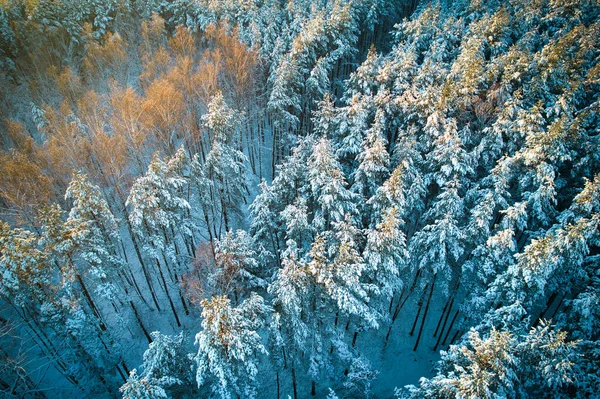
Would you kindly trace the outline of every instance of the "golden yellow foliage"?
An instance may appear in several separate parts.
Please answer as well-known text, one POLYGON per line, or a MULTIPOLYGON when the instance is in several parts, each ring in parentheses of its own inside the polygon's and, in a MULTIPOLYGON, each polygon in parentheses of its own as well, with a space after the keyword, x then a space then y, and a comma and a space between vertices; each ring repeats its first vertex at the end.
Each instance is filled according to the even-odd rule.
POLYGON ((89 76, 97 78, 106 70, 115 72, 122 67, 126 58, 126 54, 127 44, 118 33, 114 33, 108 32, 103 39, 103 44, 91 39, 86 47, 87 52, 83 62, 83 68, 89 76))
POLYGON ((81 79, 78 74, 74 72, 70 66, 68 66, 63 69, 63 71, 55 76, 55 80, 60 94, 64 100, 70 102, 71 104, 75 104, 83 92, 83 89, 81 79))
POLYGON ((52 185, 53 182, 51 177, 43 172, 41 168, 33 162, 28 159, 24 154, 15 151, 11 153, 0 155, 0 197, 5 204, 13 209, 17 216, 17 221, 29 219, 31 210, 49 202, 53 194, 52 185))
POLYGON ((167 73, 169 66, 171 62, 171 58, 166 48, 162 47, 153 52, 142 53, 143 70, 139 78, 141 86, 145 88, 149 86, 153 80, 160 78, 162 75, 167 73))
POLYGON ((142 106, 144 110, 142 117, 142 122, 150 131, 154 132, 158 146, 163 148, 168 149, 169 153, 173 152, 173 147, 178 128, 181 124, 181 115, 184 105, 184 99, 182 93, 176 89, 175 85, 166 79, 160 79, 151 83, 146 92, 146 96, 142 106))
POLYGON ((175 35, 169 39, 169 45, 171 49, 174 53, 175 57, 179 58, 193 55, 196 51, 196 44, 195 39, 192 34, 189 28, 180 25, 176 27, 175 35))

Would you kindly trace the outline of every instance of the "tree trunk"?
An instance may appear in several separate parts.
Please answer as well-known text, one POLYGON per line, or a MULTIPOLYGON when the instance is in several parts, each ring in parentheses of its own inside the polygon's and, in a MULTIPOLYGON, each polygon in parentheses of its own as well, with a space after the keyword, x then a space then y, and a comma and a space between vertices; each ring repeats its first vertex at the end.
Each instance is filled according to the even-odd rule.
POLYGON ((78 281, 82 289, 82 291, 94 314, 98 318, 99 324, 102 331, 106 331, 107 329, 102 317, 84 282, 80 274, 76 270, 75 274, 78 281))
POLYGON ((166 282, 160 263, 158 259, 155 259, 163 286, 164 290, 166 294, 178 327, 182 327, 181 326, 180 320, 175 308, 170 294, 166 282))
POLYGON ((413 351, 416 351, 420 342, 424 326, 428 312, 433 292, 437 276, 437 274, 435 274, 432 282, 428 298, 427 303, 425 307, 421 324, 415 345, 414 346, 413 351))
POLYGON ((550 319, 554 319, 555 316, 559 309, 560 309, 564 299, 565 299, 566 295, 564 292, 560 299, 557 306, 553 312, 550 318, 550 319))
POLYGON ((116 368, 124 383, 127 382, 127 379, 125 375, 121 369, 118 364, 114 366, 116 368))
MULTIPOLYGON (((161 309, 159 304, 157 298, 154 288, 151 282, 150 276, 147 269, 142 257, 137 241, 132 234, 131 238, 135 251, 139 261, 142 268, 143 273, 152 297, 154 303, 158 311, 162 310, 161 309)), ((129 221, 128 220, 128 224, 131 228, 129 221)))
POLYGON ((152 343, 152 341, 151 337, 143 324, 143 323, 139 315, 137 310, 134 305, 133 301, 130 300, 130 305, 139 324, 148 342, 148 344, 152 343))
POLYGON ((434 339, 436 337, 443 320, 445 315, 446 315, 446 311, 449 311, 451 307, 452 306, 453 296, 446 301, 446 302, 443 308, 435 330, 433 334, 434 339), (449 307, 450 304, 450 308, 449 307))
POLYGON ((291 368, 292 382, 294 399, 298 399, 297 390, 297 383, 296 379, 295 368, 293 364, 291 368))
POLYGON ((453 336, 449 344, 450 345, 454 344, 454 343, 459 335, 460 331, 461 330, 457 330, 453 336))
POLYGON ((454 297, 450 303, 445 316, 442 326, 441 331, 439 331, 439 335, 438 337, 435 345, 433 351, 437 351, 437 349, 439 345, 449 317, 451 311, 453 306, 454 301, 454 297))
POLYGON ((402 293, 399 295, 396 307, 392 316, 392 320, 385 338, 384 348, 386 347, 390 336, 392 328, 398 316, 400 311, 414 290, 421 273, 421 270, 418 270, 409 289, 404 298, 402 298, 402 293))
POLYGON ((449 327, 444 338, 443 343, 442 341, 442 346, 445 346, 446 344, 447 339, 450 332, 451 331, 457 317, 459 313, 459 309, 458 311, 457 309, 452 319, 449 327))
POLYGON ((128 259, 123 241, 119 240, 121 244, 124 258, 127 268, 125 272, 122 274, 126 275, 129 274, 131 278, 131 284, 129 285, 133 285, 138 295, 143 302, 147 305, 148 305, 146 298, 143 295, 136 278, 134 274, 128 259))
POLYGON ((410 332, 409 333, 410 337, 414 335, 414 331, 421 313, 425 295, 430 284, 426 284, 424 289, 420 297, 418 304, 418 311, 417 313, 410 332))

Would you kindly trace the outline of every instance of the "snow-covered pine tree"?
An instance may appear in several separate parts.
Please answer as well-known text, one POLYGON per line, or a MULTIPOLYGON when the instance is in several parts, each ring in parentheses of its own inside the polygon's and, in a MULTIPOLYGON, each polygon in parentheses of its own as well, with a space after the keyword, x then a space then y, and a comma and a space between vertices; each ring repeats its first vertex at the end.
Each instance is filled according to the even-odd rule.
POLYGON ((349 191, 346 187, 346 180, 338 162, 335 157, 330 143, 328 139, 324 137, 318 142, 314 144, 312 154, 308 160, 308 176, 310 181, 313 199, 319 207, 315 212, 315 216, 313 222, 314 227, 318 230, 327 230, 331 225, 331 223, 343 220, 346 213, 356 214, 356 195, 349 191))
POLYGON ((79 235, 80 239, 79 245, 81 258, 90 265, 90 274, 97 279, 96 291, 102 296, 114 302, 117 288, 114 280, 126 275, 122 284, 132 284, 141 296, 141 291, 134 275, 130 268, 126 268, 125 264, 116 248, 116 244, 121 241, 117 221, 112 213, 98 186, 91 183, 85 174, 75 173, 65 195, 65 199, 74 201, 68 216, 67 222, 83 226, 88 232, 79 235))
POLYGON ((278 216, 276 212, 277 204, 276 205, 277 197, 272 186, 269 186, 264 179, 259 185, 260 191, 252 203, 249 207, 250 212, 252 216, 252 221, 250 227, 250 232, 255 242, 259 243, 260 252, 259 256, 264 263, 268 262, 272 260, 276 260, 279 267, 281 263, 280 258, 280 238, 278 234, 278 216))
POLYGON ((309 333, 307 322, 309 311, 310 298, 312 287, 314 283, 306 265, 299 260, 295 251, 289 251, 282 262, 282 268, 278 270, 276 277, 268 287, 268 291, 273 297, 273 308, 278 313, 281 320, 281 332, 288 344, 288 351, 299 349, 303 349, 309 333))
POLYGON ((309 222, 310 218, 310 214, 306 199, 303 197, 298 197, 295 201, 287 206, 280 214, 281 219, 286 229, 286 246, 289 248, 292 241, 296 248, 301 249, 303 253, 307 250, 310 242, 314 234, 314 229, 309 222))
POLYGON ((148 167, 146 174, 135 181, 126 202, 131 208, 129 219, 134 229, 134 232, 144 240, 148 253, 157 259, 162 251, 168 256, 169 263, 178 264, 176 257, 178 253, 176 238, 179 232, 183 239, 191 235, 190 222, 189 203, 183 194, 182 189, 187 185, 187 181, 182 172, 188 161, 184 149, 180 148, 173 157, 165 163, 156 153, 148 167))
POLYGON ((293 244, 288 244, 288 249, 275 278, 268 287, 268 291, 273 297, 274 320, 278 322, 271 328, 275 329, 272 334, 280 338, 275 344, 275 348, 283 353, 283 365, 290 368, 294 397, 297 397, 298 385, 296 372, 301 363, 298 355, 309 347, 309 340, 317 331, 311 331, 309 318, 311 306, 316 302, 315 282, 308 270, 307 265, 297 258, 297 251, 292 249, 293 244))
POLYGON ((185 392, 195 391, 196 385, 192 369, 192 361, 186 352, 184 334, 182 333, 172 336, 162 334, 156 331, 151 333, 152 341, 143 356, 140 375, 135 369, 131 372, 127 381, 120 389, 124 398, 147 398, 143 395, 150 397, 170 397, 185 392))
POLYGON ((197 355, 193 359, 197 366, 196 380, 199 387, 209 383, 213 392, 224 399, 229 399, 235 396, 255 398, 257 394, 256 377, 258 373, 258 355, 267 353, 258 331, 265 324, 265 318, 269 310, 260 296, 252 294, 236 308, 231 307, 229 299, 223 296, 215 296, 210 301, 205 299, 202 303, 202 330, 196 336, 195 342, 199 346, 197 355))
POLYGON ((402 221, 399 216, 399 211, 397 207, 392 207, 384 212, 379 223, 372 229, 366 230, 366 245, 363 252, 363 256, 367 264, 368 275, 373 284, 377 286, 380 293, 383 297, 389 300, 404 287, 403 274, 405 267, 408 266, 410 256, 406 248, 406 241, 404 233, 401 228, 402 221))
POLYGON ((219 92, 214 96, 209 105, 209 112, 202 117, 204 125, 213 137, 213 144, 204 164, 204 174, 210 181, 212 185, 212 199, 220 204, 220 211, 225 232, 241 222, 241 203, 245 201, 245 197, 248 192, 246 184, 246 166, 247 158, 242 152, 238 150, 239 144, 236 137, 236 128, 237 120, 232 109, 225 102, 223 95, 219 92))
POLYGON ((130 373, 126 383, 119 388, 123 399, 167 399, 168 397, 165 391, 158 383, 148 376, 141 376, 137 374, 137 370, 133 369, 130 373))
POLYGON ((504 397, 547 397, 548 390, 552 390, 552 397, 568 397, 569 387, 577 374, 575 363, 578 356, 576 342, 568 341, 566 333, 555 328, 548 323, 542 322, 540 326, 519 334, 492 329, 483 336, 473 328, 465 336, 464 343, 460 345, 452 345, 447 352, 442 351, 442 358, 438 364, 437 375, 430 379, 422 378, 419 387, 407 386, 405 391, 397 390, 396 396, 406 398, 436 398, 443 397, 490 398, 500 395, 504 397))
MULTIPOLYGON (((187 182, 182 172, 188 160, 187 155, 181 147, 167 163, 162 160, 156 153, 145 175, 135 180, 125 204, 131 207, 129 219, 135 233, 144 243, 144 250, 153 259, 160 276, 160 282, 169 302, 170 307, 178 325, 180 325, 180 319, 172 299, 163 268, 165 268, 172 282, 176 284, 181 302, 187 314, 187 306, 179 285, 179 280, 181 257, 178 240, 186 240, 191 233, 190 227, 190 206, 182 191, 187 182)), ((151 290, 151 284, 148 280, 151 290)))
POLYGON ((236 304, 253 289, 261 288, 266 286, 266 282, 263 278, 264 272, 260 267, 255 250, 255 244, 253 239, 248 233, 243 230, 238 230, 234 232, 228 232, 223 239, 215 241, 215 251, 216 275, 212 278, 218 285, 218 295, 224 295, 233 294, 234 299, 236 304))
POLYGON ((367 267, 360 253, 359 244, 361 233, 356 227, 348 214, 342 221, 333 223, 333 237, 328 239, 326 234, 318 234, 313 244, 310 254, 312 259, 308 264, 308 268, 318 284, 322 285, 325 291, 335 305, 336 309, 346 316, 354 315, 374 327, 378 327, 378 315, 375 309, 369 306, 370 292, 377 292, 377 286, 364 283, 364 276, 367 267), (333 260, 328 256, 333 253, 333 260))
POLYGON ((375 122, 372 127, 368 130, 367 135, 362 144, 362 152, 357 156, 358 166, 353 176, 353 182, 351 190, 361 196, 361 204, 367 203, 361 206, 361 211, 363 224, 368 225, 372 223, 373 217, 371 209, 367 206, 377 190, 389 176, 390 157, 386 147, 387 144, 384 135, 385 123, 383 113, 378 111, 375 118, 375 122))

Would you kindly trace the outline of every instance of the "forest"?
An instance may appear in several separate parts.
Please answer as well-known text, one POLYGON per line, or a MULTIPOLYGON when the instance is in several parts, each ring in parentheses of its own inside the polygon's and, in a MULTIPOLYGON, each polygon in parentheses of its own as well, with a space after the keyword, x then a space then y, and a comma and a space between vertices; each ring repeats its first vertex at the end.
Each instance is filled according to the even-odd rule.
POLYGON ((196 399, 344 399, 600 398, 600 5, 597 0, 0 0, 0 397, 10 399, 196 399))

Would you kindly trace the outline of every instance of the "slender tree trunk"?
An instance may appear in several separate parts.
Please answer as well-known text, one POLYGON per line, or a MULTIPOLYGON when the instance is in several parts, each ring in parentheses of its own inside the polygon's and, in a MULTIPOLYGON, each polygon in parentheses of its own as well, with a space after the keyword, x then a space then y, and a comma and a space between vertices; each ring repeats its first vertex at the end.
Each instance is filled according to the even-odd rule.
POLYGON ((189 309, 185 300, 185 298, 181 290, 181 287, 178 288, 180 300, 182 304, 185 314, 188 315, 190 314, 189 309))
POLYGON ((436 337, 443 320, 449 305, 451 302, 451 298, 453 301, 453 298, 449 297, 445 304, 443 308, 439 319, 434 332, 433 335, 434 339, 436 337))
POLYGON ((295 367, 292 363, 291 371, 292 379, 292 383, 294 399, 298 399, 297 390, 297 384, 295 371, 295 367))
POLYGON ((130 300, 130 305, 133 311, 137 321, 141 328, 148 342, 148 344, 152 343, 152 340, 150 335, 143 324, 138 312, 134 305, 133 301, 130 300))
MULTIPOLYGON (((38 390, 38 386, 24 369, 20 366, 18 362, 14 362, 9 356, 7 352, 0 348, 0 353, 2 362, 1 364, 6 365, 13 364, 17 370, 13 369, 16 376, 15 380, 11 381, 11 385, 10 385, 0 377, 0 391, 11 394, 11 397, 17 395, 20 381, 21 380, 24 386, 20 386, 27 391, 22 393, 32 395, 30 396, 24 396, 39 399, 45 399, 46 395, 41 391, 38 390)), ((8 374, 7 370, 4 371, 8 374)))
POLYGON ((417 313, 410 332, 409 333, 410 337, 414 335, 414 331, 421 313, 425 295, 429 286, 427 283, 420 297, 418 304, 418 311, 417 313))
POLYGON ((173 283, 177 283, 177 281, 174 274, 173 269, 170 265, 170 263, 165 254, 164 251, 161 250, 161 256, 165 265, 166 270, 167 268, 167 273, 171 282, 173 283))
POLYGON ((559 309, 560 309, 564 299, 565 299, 566 295, 564 292, 560 299, 555 309, 550 317, 550 319, 554 319, 555 316, 559 309))
POLYGON ((213 234, 211 230, 211 226, 208 215, 208 211, 203 208, 203 211, 205 222, 207 226, 207 231, 209 235, 209 238, 211 250, 213 254, 213 259, 215 256, 214 245, 214 238, 213 234))
POLYGON ((98 318, 100 329, 106 332, 107 328, 99 311, 86 286, 80 274, 76 270, 75 274, 76 278, 82 289, 82 291, 94 314, 98 318))
POLYGON ((439 345, 448 320, 450 314, 453 306, 454 301, 453 297, 450 303, 445 316, 444 319, 441 330, 439 331, 439 335, 436 341, 433 351, 437 351, 437 349, 439 345))
POLYGON ((287 368, 287 357, 286 352, 284 347, 282 345, 282 355, 284 362, 284 368, 287 368))
POLYGON ((116 186, 117 196, 120 202, 123 215, 128 229, 129 235, 139 262, 149 289, 154 303, 158 311, 162 310, 161 309, 156 296, 151 280, 136 239, 133 228, 131 224, 121 189, 117 184, 116 186))
POLYGON ((457 339, 459 335, 461 335, 463 334, 460 334, 460 331, 461 330, 457 330, 453 336, 449 344, 449 345, 453 345, 456 340, 457 339))
POLYGON ((272 140, 272 156, 271 169, 272 175, 271 173, 272 179, 271 179, 272 181, 275 177, 276 162, 277 152, 277 143, 276 145, 277 139, 277 129, 275 128, 273 129, 272 140))
POLYGON ((115 367, 117 370, 120 376, 124 383, 127 382, 127 379, 125 375, 119 366, 120 365, 115 365, 115 367))
POLYGON ((399 295, 396 307, 392 316, 392 319, 385 338, 384 349, 387 345, 389 338, 391 334, 392 328, 398 316, 400 311, 414 290, 416 286, 418 280, 421 274, 420 268, 415 275, 415 277, 412 282, 410 287, 404 299, 402 293, 399 295))
POLYGON ((74 385, 78 384, 75 379, 71 380, 67 374, 68 366, 62 359, 58 350, 44 332, 44 330, 30 313, 24 309, 24 313, 30 314, 28 318, 26 315, 23 319, 35 336, 34 340, 39 346, 43 353, 49 358, 53 358, 56 362, 58 371, 74 385), (35 328, 39 328, 40 332, 35 328))
POLYGON ((221 191, 221 203, 222 211, 225 227, 225 233, 229 232, 229 218, 227 208, 225 203, 224 192, 222 188, 221 191))
POLYGON ((122 365, 124 372, 125 370, 126 375, 129 375, 130 371, 126 364, 125 360, 122 360, 121 363, 121 367, 122 365))
POLYGON ((124 275, 129 275, 131 279, 130 285, 133 285, 138 295, 143 302, 149 307, 149 305, 141 290, 136 278, 131 267, 131 265, 128 260, 128 258, 124 244, 122 240, 119 241, 121 245, 124 259, 127 266, 124 271, 124 275))
POLYGON ((422 321, 420 327, 416 342, 414 346, 413 351, 416 351, 420 342, 424 326, 428 312, 433 292, 437 276, 437 274, 435 274, 432 282, 427 302, 423 315, 422 321))
MULTIPOLYGON (((136 239, 133 234, 130 236, 137 256, 139 261, 146 281, 152 297, 154 303, 158 311, 161 310, 154 288, 152 284, 151 279, 146 266, 144 262, 136 239)), ((131 233, 131 226, 127 217, 126 219, 131 233)))
POLYGON ((459 313, 459 309, 458 311, 457 309, 452 319, 449 327, 446 333, 442 343, 442 346, 445 346, 449 334, 452 329, 453 326, 459 313))
POLYGON ((357 329, 354 333, 352 343, 352 345, 353 349, 356 345, 357 337, 358 337, 358 333, 359 333, 357 329))
POLYGON ((181 327, 181 325, 179 317, 175 308, 170 294, 168 288, 160 263, 158 259, 155 259, 156 263, 162 283, 165 292, 167 297, 178 327, 181 327))

